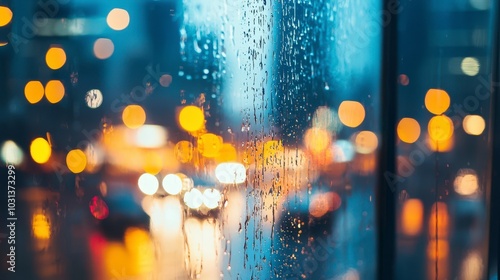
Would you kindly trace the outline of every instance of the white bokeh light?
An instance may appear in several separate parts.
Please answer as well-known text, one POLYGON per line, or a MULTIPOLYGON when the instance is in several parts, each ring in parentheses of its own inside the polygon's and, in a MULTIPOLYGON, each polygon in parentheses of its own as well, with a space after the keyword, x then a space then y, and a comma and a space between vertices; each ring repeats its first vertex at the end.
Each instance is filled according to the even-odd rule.
POLYGON ((203 203, 207 208, 212 209, 217 208, 222 198, 221 192, 216 189, 206 189, 203 193, 203 203))
POLYGON ((3 143, 1 150, 1 156, 2 160, 6 163, 17 165, 21 164, 24 158, 24 154, 22 150, 14 141, 8 140, 3 143))
POLYGON ((141 191, 145 194, 147 195, 151 195, 155 194, 158 189, 159 185, 158 179, 153 175, 148 173, 144 173, 139 177, 138 182, 138 186, 141 191))
POLYGON ((184 196, 184 202, 186 205, 187 206, 192 209, 198 209, 203 203, 203 194, 198 189, 194 188, 190 191, 185 193, 184 196))
POLYGON ((472 57, 466 57, 462 60, 461 65, 461 69, 464 74, 470 76, 476 76, 479 72, 480 68, 480 64, 478 60, 476 58, 472 57))
POLYGON ((175 195, 179 194, 181 192, 183 183, 181 178, 178 175, 174 174, 167 174, 162 181, 162 185, 165 190, 168 194, 175 195))
POLYGON ((167 132, 164 127, 156 125, 143 125, 137 129, 129 131, 129 138, 133 141, 132 145, 136 145, 142 148, 159 148, 165 145, 167 138, 167 132))
POLYGON ((97 89, 92 89, 87 92, 85 97, 85 101, 88 107, 93 109, 97 108, 102 105, 103 100, 103 96, 101 91, 97 89))
POLYGON ((222 163, 217 166, 215 170, 215 175, 218 181, 223 184, 237 184, 244 183, 246 179, 246 170, 243 164, 231 162, 222 163))

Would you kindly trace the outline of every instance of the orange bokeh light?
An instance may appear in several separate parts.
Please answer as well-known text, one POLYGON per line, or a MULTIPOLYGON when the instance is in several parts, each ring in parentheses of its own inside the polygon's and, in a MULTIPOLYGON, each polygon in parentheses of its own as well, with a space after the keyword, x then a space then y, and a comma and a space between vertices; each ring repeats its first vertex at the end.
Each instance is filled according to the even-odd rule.
POLYGON ((408 199, 404 204, 401 212, 401 220, 402 232, 407 235, 412 236, 416 236, 421 232, 423 223, 423 211, 424 213, 423 203, 418 199, 408 199))
POLYGON ((186 163, 190 161, 193 157, 193 154, 194 148, 192 143, 188 141, 182 140, 177 143, 174 148, 174 152, 176 157, 178 161, 182 163, 186 163))
POLYGON ((319 218, 325 215, 326 213, 334 211, 340 207, 342 202, 340 197, 337 193, 333 192, 329 192, 325 193, 312 195, 309 207, 309 211, 310 215, 314 217, 319 218))
POLYGON ((48 101, 53 104, 57 103, 61 101, 65 94, 65 88, 61 81, 57 80, 51 80, 46 84, 45 89, 45 95, 48 101))
POLYGON ((129 128, 135 129, 141 127, 145 122, 146 118, 146 114, 144 110, 141 106, 137 105, 128 105, 124 110, 122 116, 123 123, 129 128))
POLYGON ((0 6, 0 27, 2 27, 10 23, 12 19, 13 15, 13 13, 10 8, 4 6, 0 6))
POLYGON ((419 124, 415 119, 411 118, 402 118, 398 124, 397 129, 397 133, 400 140, 406 143, 413 143, 417 141, 420 135, 421 131, 420 125, 419 124))
POLYGON ((145 172, 151 174, 155 175, 159 173, 162 170, 163 166, 163 159, 161 155, 156 151, 147 151, 144 156, 144 164, 143 168, 145 172))
POLYGON ((69 151, 66 157, 66 164, 69 170, 74 173, 77 174, 82 172, 85 170, 87 163, 87 159, 85 154, 82 150, 78 149, 74 149, 74 150, 69 151))
POLYGON ((373 152, 377 149, 378 145, 378 139, 375 133, 374 133, 370 131, 362 131, 358 133, 357 133, 354 140, 355 147, 357 152, 363 154, 369 154, 373 152))
POLYGON ((437 233, 437 238, 448 238, 449 216, 448 209, 447 205, 443 202, 438 202, 433 204, 430 215, 429 220, 429 233, 430 237, 435 238, 437 233))
POLYGON ((39 81, 29 81, 26 85, 24 90, 25 96, 28 102, 32 104, 38 103, 43 97, 44 95, 44 88, 41 82, 39 81))
POLYGON ((441 141, 437 141, 433 140, 429 137, 427 139, 427 145, 430 149, 431 150, 437 152, 449 152, 454 146, 454 144, 455 140, 453 135, 452 137, 446 140, 441 141))
POLYGON ((430 260, 440 260, 445 259, 448 257, 449 253, 449 242, 446 240, 440 239, 436 240, 432 239, 431 241, 430 239, 427 249, 427 254, 430 260))
POLYGON ((65 65, 66 61, 66 54, 64 50, 60 47, 52 47, 47 51, 46 56, 46 63, 49 68, 53 70, 55 70, 59 69, 65 65))
POLYGON ((304 141, 307 148, 309 150, 314 153, 318 153, 322 152, 328 148, 331 143, 331 140, 332 136, 330 132, 328 130, 320 128, 311 128, 306 131, 306 132, 304 136, 304 141))
POLYGON ((430 112, 436 115, 439 115, 443 113, 449 108, 450 104, 450 97, 446 91, 439 89, 429 89, 425 97, 425 106, 429 112, 430 112))
POLYGON ((362 104, 356 101, 343 101, 340 105, 338 111, 339 117, 341 122, 346 126, 354 128, 360 125, 364 121, 365 117, 365 110, 362 104))
POLYGON ((213 158, 219 156, 223 143, 222 137, 216 135, 211 133, 205 133, 198 138, 198 147, 199 151, 202 155, 203 156, 209 158, 213 158))
POLYGON ((232 144, 228 143, 224 143, 221 148, 219 152, 219 154, 216 158, 216 161, 220 163, 221 162, 225 162, 236 161, 237 157, 237 153, 236 149, 232 144))

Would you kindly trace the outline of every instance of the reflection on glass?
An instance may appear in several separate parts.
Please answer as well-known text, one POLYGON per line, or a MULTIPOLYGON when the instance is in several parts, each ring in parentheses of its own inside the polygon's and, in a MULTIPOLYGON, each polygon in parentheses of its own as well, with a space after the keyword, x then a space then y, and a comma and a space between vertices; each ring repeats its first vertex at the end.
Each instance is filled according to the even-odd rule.
POLYGON ((418 235, 422 231, 423 223, 423 218, 424 212, 423 205, 421 201, 417 199, 409 199, 405 201, 403 207, 401 211, 401 222, 402 232, 407 235, 414 236, 418 235))

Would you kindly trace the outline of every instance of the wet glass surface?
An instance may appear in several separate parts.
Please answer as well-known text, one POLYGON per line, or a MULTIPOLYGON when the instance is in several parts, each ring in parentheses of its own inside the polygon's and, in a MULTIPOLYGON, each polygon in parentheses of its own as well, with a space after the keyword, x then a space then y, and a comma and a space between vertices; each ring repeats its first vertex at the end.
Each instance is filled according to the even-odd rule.
POLYGON ((492 55, 494 25, 492 20, 494 16, 493 4, 488 1, 468 1, 471 3, 412 3, 408 8, 408 13, 401 13, 399 39, 400 72, 398 89, 399 103, 397 131, 400 139, 398 143, 398 176, 393 178, 398 187, 397 214, 398 218, 397 257, 396 278, 416 279, 488 279, 488 229, 489 189, 491 177, 492 131, 490 127, 492 120, 491 80, 494 62, 492 55), (416 18, 429 17, 425 23, 417 23, 416 18), (415 271, 408 277, 408 269, 415 271), (414 48, 417 44, 426 48, 414 48))
POLYGON ((0 114, 0 158, 6 183, 0 219, 1 279, 100 279, 104 280, 159 279, 377 279, 379 257, 385 248, 378 248, 377 197, 381 167, 382 122, 383 36, 386 27, 398 16, 398 36, 397 119, 397 172, 385 176, 396 199, 395 279, 488 279, 489 211, 492 104, 490 97, 494 25, 494 12, 488 1, 474 0, 440 4, 429 1, 394 1, 387 5, 375 0, 295 0, 265 1, 189 0, 128 1, 41 0, 0 2, 0 114))

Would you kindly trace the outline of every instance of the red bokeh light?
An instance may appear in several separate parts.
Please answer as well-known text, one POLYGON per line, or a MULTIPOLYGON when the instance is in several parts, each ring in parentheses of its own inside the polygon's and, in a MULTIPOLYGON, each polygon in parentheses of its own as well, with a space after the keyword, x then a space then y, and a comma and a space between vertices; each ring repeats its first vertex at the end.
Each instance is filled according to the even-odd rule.
POLYGON ((101 220, 102 220, 108 217, 109 213, 109 209, 106 203, 99 197, 95 196, 90 200, 89 204, 89 208, 91 213, 96 219, 101 220))
POLYGON ((405 86, 409 85, 410 81, 408 76, 405 74, 401 74, 400 76, 399 74, 398 81, 401 85, 405 86))

